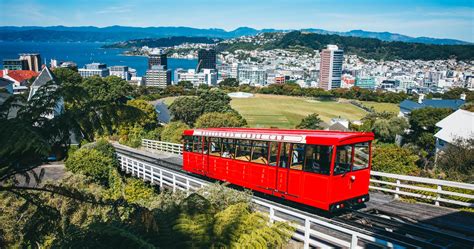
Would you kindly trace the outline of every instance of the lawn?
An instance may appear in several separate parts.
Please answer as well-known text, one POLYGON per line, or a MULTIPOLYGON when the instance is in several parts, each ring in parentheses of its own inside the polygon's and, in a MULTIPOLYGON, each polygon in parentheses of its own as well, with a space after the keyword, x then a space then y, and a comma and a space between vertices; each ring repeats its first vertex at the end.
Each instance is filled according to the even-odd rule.
POLYGON ((171 97, 166 97, 159 100, 161 100, 169 107, 174 101, 174 100, 178 98, 178 97, 173 96, 171 97))
POLYGON ((374 111, 380 112, 384 111, 391 112, 398 114, 400 110, 399 106, 398 104, 390 103, 384 103, 369 101, 358 101, 360 102, 364 105, 368 107, 372 107, 376 110, 374 111))
POLYGON ((292 128, 300 122, 302 118, 312 113, 318 113, 323 121, 329 123, 330 119, 338 116, 351 120, 360 120, 367 112, 349 103, 340 103, 333 101, 327 101, 321 102, 302 97, 298 97, 271 95, 262 95, 258 94, 251 98, 234 98, 231 102, 231 106, 241 114, 247 121, 250 127, 269 127, 292 128))

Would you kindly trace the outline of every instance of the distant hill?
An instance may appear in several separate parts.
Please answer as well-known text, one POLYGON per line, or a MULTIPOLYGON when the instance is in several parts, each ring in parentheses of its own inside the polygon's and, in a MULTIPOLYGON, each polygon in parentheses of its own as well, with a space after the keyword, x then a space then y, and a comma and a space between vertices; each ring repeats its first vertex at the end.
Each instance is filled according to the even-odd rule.
MULTIPOLYGON (((111 26, 102 28, 91 26, 68 27, 62 26, 51 26, 47 27, 33 26, 25 26, 21 27, 13 26, 2 26, 0 29, 0 40, 9 41, 55 41, 112 42, 125 41, 133 39, 154 38, 159 38, 175 36, 200 37, 221 38, 225 39, 256 34, 266 32, 288 32, 293 30, 269 29, 263 29, 259 30, 247 27, 240 27, 234 30, 230 31, 215 28, 205 29, 186 27, 141 27, 111 26)), ((374 38, 386 41, 393 41, 412 42, 428 44, 451 45, 458 45, 471 44, 468 42, 452 39, 443 39, 423 37, 412 37, 394 33, 384 32, 372 32, 360 30, 354 30, 346 32, 337 32, 311 28, 300 30, 302 31, 320 34, 335 34, 343 36, 350 36, 368 38, 374 38)))
POLYGON ((454 58, 461 60, 474 60, 474 45, 439 45, 431 44, 409 43, 397 41, 391 42, 381 40, 373 38, 365 38, 327 34, 322 34, 294 31, 285 34, 281 36, 277 36, 273 33, 267 34, 278 38, 274 41, 260 45, 252 43, 243 42, 230 44, 226 43, 220 43, 217 47, 218 50, 234 51, 238 49, 249 50, 260 48, 261 49, 300 49, 320 50, 324 48, 329 44, 336 44, 348 54, 355 54, 368 59, 385 60, 403 59, 412 60, 418 59, 425 60, 447 59, 454 58))
POLYGON ((123 42, 120 42, 103 46, 105 48, 127 48, 147 46, 150 47, 169 47, 179 45, 186 43, 196 43, 213 44, 223 40, 219 38, 197 37, 188 37, 180 36, 176 37, 174 36, 172 37, 160 38, 156 38, 136 39, 123 42))

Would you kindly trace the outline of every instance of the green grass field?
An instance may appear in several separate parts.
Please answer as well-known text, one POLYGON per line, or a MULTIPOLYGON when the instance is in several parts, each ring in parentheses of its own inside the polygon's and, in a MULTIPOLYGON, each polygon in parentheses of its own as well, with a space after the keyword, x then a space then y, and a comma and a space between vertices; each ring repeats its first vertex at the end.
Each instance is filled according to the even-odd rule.
POLYGON ((368 107, 372 107, 376 110, 374 111, 380 112, 384 111, 391 112, 398 114, 400 110, 400 108, 398 104, 390 103, 384 103, 369 101, 358 101, 360 102, 364 105, 368 107))
POLYGON ((172 104, 175 99, 179 97, 172 96, 174 97, 166 97, 161 99, 168 107, 172 104))
POLYGON ((231 106, 241 114, 247 121, 250 127, 269 127, 292 128, 300 122, 302 118, 312 113, 318 113, 323 121, 329 123, 330 119, 338 116, 351 120, 359 120, 366 115, 365 111, 349 103, 340 103, 333 101, 321 102, 302 97, 298 97, 271 95, 264 95, 258 94, 251 98, 241 99, 236 98, 231 101, 231 106))

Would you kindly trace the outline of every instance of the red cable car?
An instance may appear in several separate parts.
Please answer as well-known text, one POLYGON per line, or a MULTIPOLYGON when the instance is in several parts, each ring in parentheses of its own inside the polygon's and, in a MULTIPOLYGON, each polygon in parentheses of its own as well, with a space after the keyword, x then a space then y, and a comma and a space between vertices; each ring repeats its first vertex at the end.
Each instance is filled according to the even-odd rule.
POLYGON ((183 169, 190 172, 237 185, 257 191, 294 201, 329 211, 334 211, 370 200, 368 195, 371 163, 371 143, 374 138, 373 133, 361 132, 350 132, 303 130, 262 129, 242 128, 211 128, 188 130, 184 131, 183 169))

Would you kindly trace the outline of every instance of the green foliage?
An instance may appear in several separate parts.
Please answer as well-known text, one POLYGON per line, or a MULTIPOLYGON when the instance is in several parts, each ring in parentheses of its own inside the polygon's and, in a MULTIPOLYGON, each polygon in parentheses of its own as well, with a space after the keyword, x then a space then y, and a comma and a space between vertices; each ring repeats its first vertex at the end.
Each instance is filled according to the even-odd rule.
POLYGON ((61 84, 68 84, 77 85, 81 84, 82 80, 82 78, 78 72, 68 68, 55 68, 53 71, 54 76, 56 81, 61 84))
POLYGON ((149 104, 147 101, 135 99, 133 100, 128 100, 127 105, 134 107, 142 112, 143 112, 142 118, 137 122, 133 124, 138 124, 146 129, 152 129, 157 126, 157 122, 158 118, 156 111, 153 105, 149 104))
POLYGON ((143 202, 147 200, 149 200, 153 197, 155 193, 153 188, 146 184, 143 180, 139 179, 128 179, 126 184, 124 188, 124 199, 131 203, 138 203, 143 202))
POLYGON ((392 144, 376 144, 373 151, 372 170, 390 173, 405 175, 416 175, 420 172, 416 164, 418 157, 414 152, 407 148, 400 147, 396 145, 392 144))
POLYGON ((227 78, 223 80, 219 83, 219 87, 238 87, 239 85, 239 81, 237 79, 233 78, 227 78))
POLYGON ((458 139, 451 145, 447 145, 447 149, 440 151, 436 163, 437 167, 445 172, 448 178, 448 179, 456 181, 466 182, 470 183, 474 182, 474 137, 469 139, 458 139))
POLYGON ((124 80, 116 76, 109 76, 105 78, 102 78, 98 76, 89 77, 84 79, 81 85, 87 92, 92 99, 92 100, 110 102, 120 103, 124 103, 127 101, 127 97, 131 95, 133 91, 133 87, 124 80))
POLYGON ((211 113, 206 113, 199 117, 196 121, 195 127, 198 128, 209 128, 230 127, 242 127, 246 125, 247 124, 246 120, 236 113, 227 113, 209 112, 211 113))
POLYGON ((179 121, 174 121, 176 122, 170 122, 169 124, 165 125, 161 133, 161 137, 162 141, 170 142, 175 143, 181 143, 183 131, 191 128, 190 127, 184 123, 179 121))
POLYGON ((95 182, 108 185, 109 171, 115 167, 114 163, 114 159, 99 151, 93 148, 81 148, 71 155, 68 159, 65 164, 67 169, 74 173, 80 173, 92 178, 95 182))
POLYGON ((177 84, 177 86, 183 87, 185 89, 192 89, 194 87, 192 83, 193 82, 187 81, 179 81, 177 84))
POLYGON ((311 129, 316 130, 321 129, 323 128, 319 125, 322 121, 317 113, 312 113, 314 114, 311 114, 302 119, 300 123, 294 128, 299 129, 311 129))
POLYGON ((179 97, 171 104, 169 109, 173 117, 173 120, 176 121, 180 120, 190 126, 192 126, 197 118, 203 113, 204 109, 204 103, 200 98, 196 97, 179 97))
POLYGON ((391 143, 395 142, 396 135, 400 135, 404 134, 404 130, 408 128, 408 123, 405 118, 401 117, 393 117, 389 119, 379 119, 375 120, 372 127, 372 131, 374 132, 375 138, 382 142, 391 143))
POLYGON ((436 123, 440 121, 452 113, 452 109, 442 108, 438 108, 426 107, 428 108, 423 108, 412 111, 409 117, 409 122, 411 131, 408 137, 408 140, 424 149, 428 151, 433 151, 435 144, 435 140, 434 135, 437 128, 436 123))

